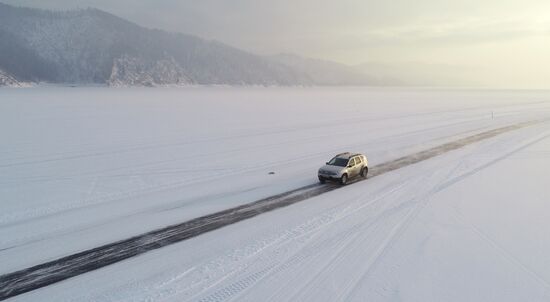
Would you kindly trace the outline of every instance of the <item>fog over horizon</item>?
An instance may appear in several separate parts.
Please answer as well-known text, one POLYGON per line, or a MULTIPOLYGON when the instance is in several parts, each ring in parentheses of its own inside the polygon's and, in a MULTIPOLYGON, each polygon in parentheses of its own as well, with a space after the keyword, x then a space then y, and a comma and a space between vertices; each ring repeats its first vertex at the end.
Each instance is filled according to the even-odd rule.
POLYGON ((516 1, 504 0, 472 1, 429 0, 413 1, 379 1, 365 0, 321 1, 305 0, 283 1, 247 0, 224 1, 206 0, 202 1, 152 0, 141 1, 119 0, 0 0, 5 4, 60 10, 91 7, 101 9, 144 26, 191 34, 208 39, 213 39, 254 53, 266 55, 288 53, 347 64, 387 77, 398 76, 402 78, 427 79, 439 85, 460 86, 478 86, 496 88, 550 88, 550 2, 539 0, 516 1))

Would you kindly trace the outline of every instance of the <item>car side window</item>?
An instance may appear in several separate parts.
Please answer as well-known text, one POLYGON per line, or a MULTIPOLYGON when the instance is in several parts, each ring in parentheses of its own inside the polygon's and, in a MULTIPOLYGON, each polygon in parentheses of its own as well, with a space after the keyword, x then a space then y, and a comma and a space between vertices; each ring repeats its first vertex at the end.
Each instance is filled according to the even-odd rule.
POLYGON ((361 164, 362 162, 361 156, 360 158, 359 156, 355 158, 356 162, 356 164, 361 164))
POLYGON ((348 164, 348 166, 352 167, 355 166, 355 159, 353 158, 351 159, 350 160, 348 164))

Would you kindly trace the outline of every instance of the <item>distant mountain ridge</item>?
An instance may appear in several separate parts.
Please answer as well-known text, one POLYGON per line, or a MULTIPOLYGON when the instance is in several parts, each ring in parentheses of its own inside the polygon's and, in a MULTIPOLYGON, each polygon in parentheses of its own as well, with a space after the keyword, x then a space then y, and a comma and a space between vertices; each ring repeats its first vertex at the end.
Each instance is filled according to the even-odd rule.
POLYGON ((371 85, 384 85, 393 84, 393 81, 389 80, 385 80, 377 77, 369 76, 354 67, 334 62, 316 59, 306 58, 291 54, 277 54, 279 55, 269 56, 270 59, 285 65, 291 66, 296 70, 310 76, 311 81, 318 85, 363 85, 367 83, 371 85))
POLYGON ((379 81, 344 65, 295 57, 281 56, 265 57, 252 54, 215 41, 208 41, 194 36, 145 28, 97 9, 89 9, 60 12, 11 6, 0 3, 0 75, 0 84, 13 80, 19 82, 40 82, 78 84, 105 84, 113 86, 211 85, 380 85, 379 81))

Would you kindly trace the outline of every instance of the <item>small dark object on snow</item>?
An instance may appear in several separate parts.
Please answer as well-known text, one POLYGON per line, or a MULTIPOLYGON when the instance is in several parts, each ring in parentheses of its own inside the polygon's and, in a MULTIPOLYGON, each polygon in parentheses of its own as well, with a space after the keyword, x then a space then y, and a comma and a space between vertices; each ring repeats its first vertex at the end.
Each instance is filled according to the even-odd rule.
POLYGON ((276 173, 272 171, 267 174, 271 175, 274 175, 276 173))

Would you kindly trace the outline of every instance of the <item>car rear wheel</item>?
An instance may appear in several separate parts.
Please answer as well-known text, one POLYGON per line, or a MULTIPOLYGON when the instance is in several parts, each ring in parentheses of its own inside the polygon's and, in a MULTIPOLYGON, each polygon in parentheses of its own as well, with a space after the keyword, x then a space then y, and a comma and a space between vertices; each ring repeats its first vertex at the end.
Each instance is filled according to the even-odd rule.
POLYGON ((367 178, 368 171, 368 167, 364 167, 361 171, 361 177, 366 178, 367 178))
POLYGON ((340 184, 342 185, 346 185, 348 181, 348 176, 347 174, 343 174, 341 178, 340 179, 340 184))

